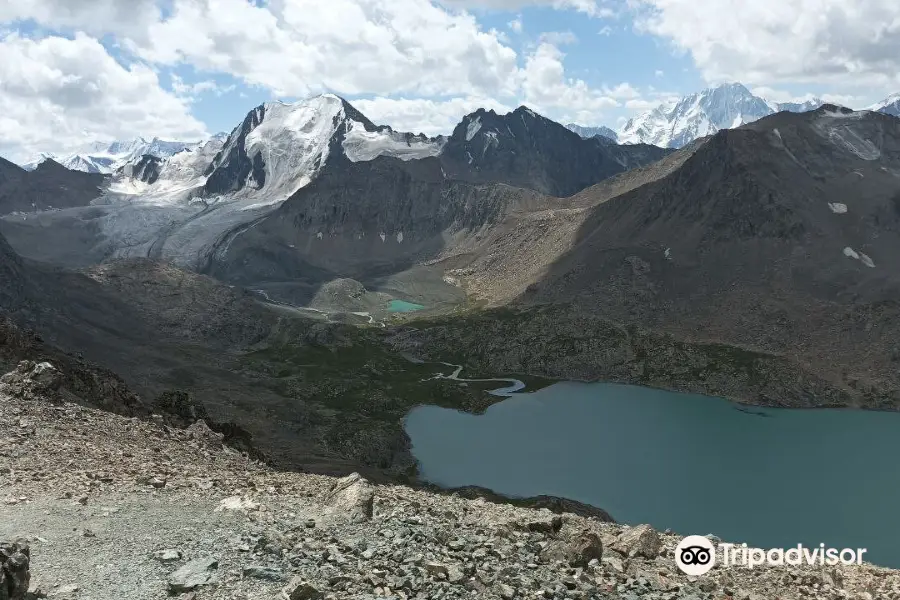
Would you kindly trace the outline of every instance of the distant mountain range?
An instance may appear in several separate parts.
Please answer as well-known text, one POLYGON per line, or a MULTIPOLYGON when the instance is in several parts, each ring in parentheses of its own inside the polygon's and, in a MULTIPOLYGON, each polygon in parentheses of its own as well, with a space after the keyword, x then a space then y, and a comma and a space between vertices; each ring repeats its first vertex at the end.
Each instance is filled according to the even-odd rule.
POLYGON ((613 141, 617 141, 618 136, 616 132, 608 127, 604 126, 582 126, 572 123, 570 123, 565 126, 570 130, 584 138, 591 138, 599 135, 613 141))
MULTIPOLYGON (((707 89, 660 105, 628 120, 618 131, 603 125, 589 126, 570 123, 564 127, 586 139, 599 136, 620 144, 645 144, 674 149, 680 148, 699 138, 711 135, 722 129, 730 129, 751 123, 763 117, 783 111, 799 113, 814 110, 826 103, 821 98, 814 98, 799 102, 773 102, 754 94, 741 83, 730 83, 707 89)), ((94 142, 64 154, 43 153, 21 165, 25 170, 31 170, 48 158, 70 169, 91 173, 112 174, 129 163, 135 164, 145 155, 165 159, 185 150, 195 150, 210 141, 224 142, 229 135, 219 132, 209 140, 198 142, 170 141, 155 138, 148 140, 141 137, 109 143, 94 142)), ((900 92, 864 109, 900 117, 900 92)))
MULTIPOLYGON (((684 97, 676 101, 664 103, 629 120, 617 131, 602 126, 594 127, 572 124, 566 125, 569 129, 585 137, 601 135, 622 144, 644 143, 669 148, 680 148, 699 138, 711 135, 722 129, 730 129, 753 122, 763 117, 783 111, 799 113, 815 110, 825 103, 823 99, 815 98, 800 102, 777 103, 755 95, 741 83, 730 83, 707 89, 684 97)), ((900 117, 900 94, 896 94, 866 109, 900 117)))
MULTIPOLYGON (((44 152, 21 165, 25 169, 31 171, 46 160, 50 159, 69 169, 91 173, 110 174, 127 164, 139 160, 146 155, 162 158, 167 158, 182 151, 201 147, 207 141, 191 142, 162 140, 155 137, 150 140, 139 137, 129 140, 118 140, 110 143, 102 142, 93 142, 67 153, 60 155, 44 152)), ((215 134, 212 139, 224 139, 226 133, 215 134)))

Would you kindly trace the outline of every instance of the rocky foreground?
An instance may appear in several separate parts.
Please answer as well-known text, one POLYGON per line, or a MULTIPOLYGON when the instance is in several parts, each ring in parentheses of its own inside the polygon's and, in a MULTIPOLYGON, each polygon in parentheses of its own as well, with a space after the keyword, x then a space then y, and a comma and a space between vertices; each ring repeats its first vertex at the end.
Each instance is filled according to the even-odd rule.
POLYGON ((147 599, 175 596, 194 599, 460 598, 633 599, 900 599, 900 572, 871 566, 744 569, 717 568, 702 578, 689 578, 677 570, 671 553, 681 537, 644 526, 628 527, 587 518, 426 492, 394 485, 374 486, 356 474, 342 479, 274 470, 223 444, 222 436, 198 421, 186 428, 171 427, 161 415, 146 421, 117 415, 52 398, 55 370, 50 364, 26 363, 0 382, 0 598, 147 599))

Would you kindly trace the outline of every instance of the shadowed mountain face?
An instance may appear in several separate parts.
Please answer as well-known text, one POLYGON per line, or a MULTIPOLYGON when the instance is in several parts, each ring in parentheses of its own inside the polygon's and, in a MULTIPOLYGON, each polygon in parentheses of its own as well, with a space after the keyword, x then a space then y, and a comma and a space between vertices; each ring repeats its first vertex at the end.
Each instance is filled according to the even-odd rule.
MULTIPOLYGON (((516 304, 527 306, 558 305, 577 318, 603 319, 673 335, 679 340, 723 344, 781 356, 856 396, 857 402, 871 406, 900 403, 897 362, 900 358, 900 169, 900 120, 882 114, 853 112, 826 106, 806 114, 780 113, 735 130, 722 131, 655 164, 608 180, 565 201, 563 210, 524 213, 500 230, 517 234, 491 236, 470 264, 469 287, 502 304, 517 292, 516 304)), ((575 368, 572 354, 554 358, 544 355, 530 359, 555 361, 554 373, 593 377, 588 362, 575 368)), ((554 331, 530 331, 523 325, 523 336, 552 336, 554 331)))
POLYGON ((17 307, 21 301, 24 294, 25 278, 23 272, 21 259, 16 255, 3 236, 0 234, 0 307, 6 307, 10 308, 17 307))
POLYGON ((602 180, 627 170, 660 159, 671 151, 647 145, 620 146, 603 136, 585 139, 560 124, 545 118, 524 107, 505 115, 498 115, 493 111, 480 110, 465 117, 455 129, 444 148, 441 158, 444 170, 450 178, 475 183, 500 183, 534 190, 552 196, 562 197, 571 195, 602 180))
MULTIPOLYGON (((282 282, 297 286, 314 286, 320 282, 345 277, 369 281, 399 273, 438 257, 446 247, 460 245, 501 222, 507 212, 516 208, 545 204, 549 200, 539 193, 502 185, 475 185, 443 178, 439 159, 406 161, 380 156, 372 161, 354 163, 347 160, 333 160, 315 182, 300 191, 276 211, 232 238, 224 238, 214 253, 208 272, 216 277, 244 284, 282 282)), ((300 302, 305 298, 292 294, 293 302, 300 302)))
POLYGON ((623 299, 636 310, 649 299, 655 307, 680 299, 695 310, 735 285, 747 289, 778 290, 838 302, 881 302, 895 298, 900 278, 900 120, 875 113, 853 113, 827 106, 808 114, 781 113, 737 130, 723 131, 699 146, 679 168, 665 177, 598 205, 584 222, 576 246, 559 261, 529 297, 534 301, 559 295, 589 297, 624 272, 656 283, 640 298, 623 299), (560 279, 565 272, 582 275, 560 279))
POLYGON ((133 163, 129 163, 120 169, 121 173, 137 181, 152 185, 159 179, 162 163, 162 159, 153 155, 145 154, 133 163))
POLYGON ((52 160, 46 160, 32 171, 27 171, 10 162, 0 158, 0 215, 18 211, 44 210, 52 208, 66 208, 76 206, 85 206, 100 195, 100 189, 105 178, 99 174, 70 170, 52 160))

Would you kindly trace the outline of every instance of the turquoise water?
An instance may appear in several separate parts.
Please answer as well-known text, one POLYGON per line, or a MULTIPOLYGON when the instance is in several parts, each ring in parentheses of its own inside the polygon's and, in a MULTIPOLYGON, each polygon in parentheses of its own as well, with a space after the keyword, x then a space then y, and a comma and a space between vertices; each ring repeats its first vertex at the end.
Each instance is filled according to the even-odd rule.
POLYGON ((411 312, 421 310, 425 308, 425 306, 401 300, 393 299, 388 304, 388 312, 398 313, 411 312))
POLYGON ((561 383, 530 394, 519 394, 490 407, 481 417, 432 406, 416 407, 407 417, 405 424, 423 478, 446 487, 478 485, 512 496, 555 495, 583 501, 607 510, 619 523, 650 523, 660 529, 670 528, 683 535, 713 533, 726 540, 760 547, 819 546, 867 548, 866 560, 900 568, 900 511, 900 414, 845 410, 748 409, 760 414, 749 414, 722 399, 624 385, 561 383))

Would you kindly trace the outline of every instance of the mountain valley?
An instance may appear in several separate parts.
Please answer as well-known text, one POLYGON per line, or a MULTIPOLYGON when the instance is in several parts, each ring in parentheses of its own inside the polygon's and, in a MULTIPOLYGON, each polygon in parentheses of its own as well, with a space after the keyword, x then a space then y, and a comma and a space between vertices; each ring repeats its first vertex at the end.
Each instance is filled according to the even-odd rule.
MULTIPOLYGON (((524 107, 503 115, 481 109, 464 117, 449 136, 427 137, 376 125, 341 97, 326 94, 293 104, 268 103, 251 110, 232 132, 164 157, 143 153, 105 174, 74 171, 48 159, 31 171, 0 162, 0 366, 7 375, 0 398, 50 396, 71 410, 123 427, 119 417, 95 416, 95 408, 180 432, 200 419, 228 446, 268 464, 244 468, 345 476, 358 471, 374 483, 401 483, 435 492, 421 477, 403 422, 412 408, 425 404, 479 414, 504 400, 492 378, 516 378, 529 392, 561 381, 607 381, 719 396, 743 405, 802 408, 847 407, 895 411, 900 407, 900 313, 897 251, 900 244, 900 120, 885 111, 855 111, 826 103, 807 112, 782 111, 669 148, 615 142, 602 132, 587 138, 524 107), (52 390, 37 381, 47 362, 55 369, 52 390)), ((604 511, 551 497, 516 501, 529 506, 562 507, 608 521, 604 511)), ((480 489, 457 493, 510 501, 480 489)))

